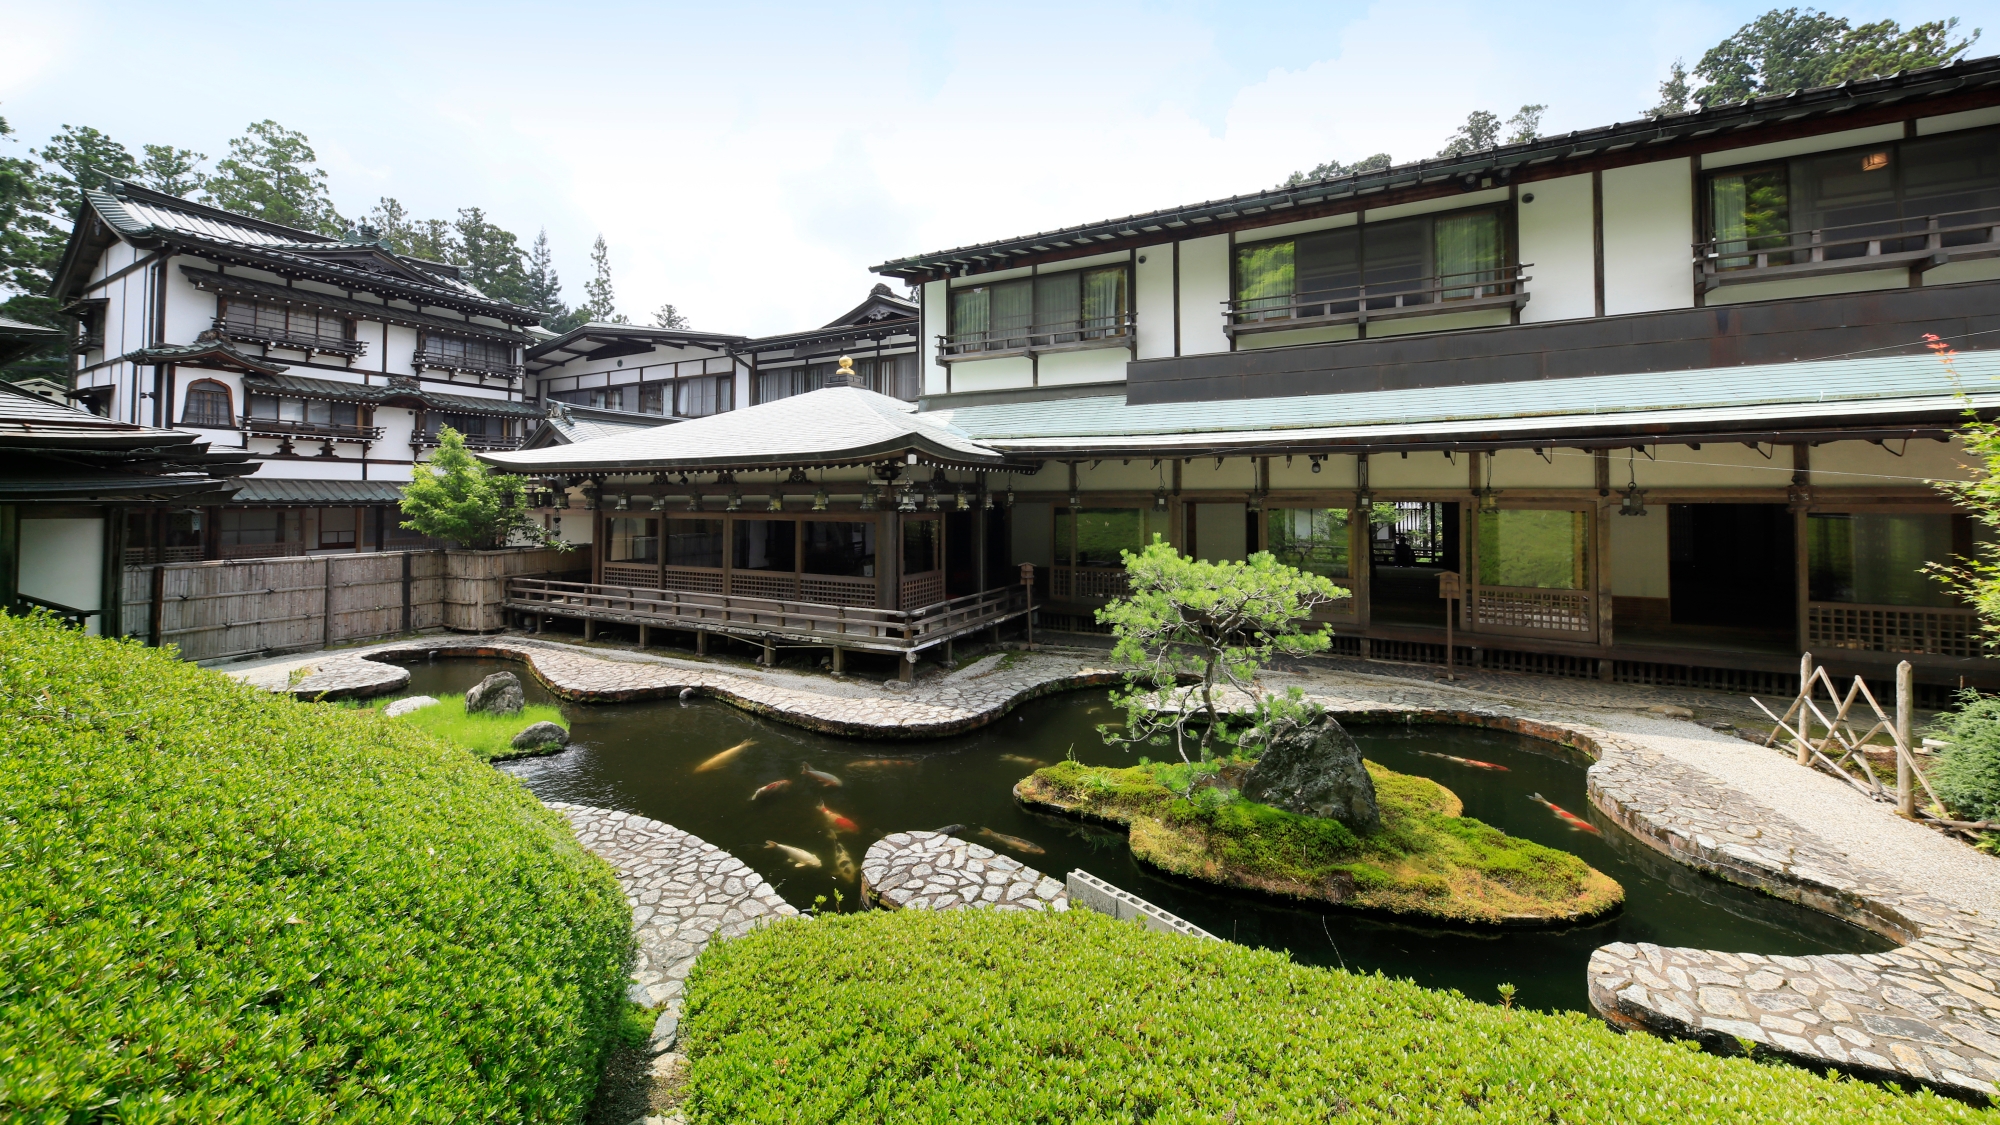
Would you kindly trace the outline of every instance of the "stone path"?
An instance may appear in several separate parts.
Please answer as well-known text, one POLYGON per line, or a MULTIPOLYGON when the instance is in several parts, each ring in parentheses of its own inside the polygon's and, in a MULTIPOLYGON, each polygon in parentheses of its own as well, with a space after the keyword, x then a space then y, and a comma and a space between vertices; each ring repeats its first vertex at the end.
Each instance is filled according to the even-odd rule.
POLYGON ((683 983, 697 956, 714 937, 737 937, 773 920, 798 915, 757 873, 731 855, 697 837, 660 822, 622 812, 560 803, 548 804, 568 818, 580 844, 612 865, 632 907, 636 950, 631 998, 648 1006, 664 1005, 655 1027, 652 1047, 655 1052, 668 1050, 677 1035, 683 983))
POLYGON ((871 845, 862 864, 862 899, 893 909, 943 910, 970 906, 1009 910, 1068 910, 1069 900, 1062 883, 1009 857, 999 855, 991 849, 941 833, 920 831, 891 834, 871 845))

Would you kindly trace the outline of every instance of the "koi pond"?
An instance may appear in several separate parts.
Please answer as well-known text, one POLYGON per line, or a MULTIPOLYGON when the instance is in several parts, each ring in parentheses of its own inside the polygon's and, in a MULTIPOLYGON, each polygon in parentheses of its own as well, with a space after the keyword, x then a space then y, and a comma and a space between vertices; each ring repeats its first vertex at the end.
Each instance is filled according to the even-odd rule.
MULTIPOLYGON (((1510 733, 1456 727, 1356 725, 1349 728, 1367 758, 1391 769, 1437 780, 1463 799, 1465 813, 1506 832, 1573 853, 1625 886, 1625 906, 1598 922, 1556 929, 1457 928, 1210 888, 1147 869, 1133 859, 1120 832, 1025 810, 1012 799, 1012 786, 1034 769, 1071 755, 1085 764, 1130 765, 1137 757, 1104 745, 1094 728, 1119 717, 1100 688, 1031 701, 986 728, 960 736, 917 741, 838 738, 766 720, 714 701, 563 705, 575 745, 559 754, 498 764, 541 798, 628 811, 683 828, 743 859, 795 906, 859 907, 853 872, 871 843, 892 832, 964 824, 963 836, 1059 878, 1079 866, 1227 939, 1286 951, 1299 962, 1381 973, 1492 1002, 1498 983, 1513 983, 1524 1006, 1588 1011, 1585 966, 1594 947, 1618 940, 1789 955, 1886 950, 1893 942, 1826 915, 1698 874, 1637 842, 1598 813, 1585 798, 1585 760, 1558 746, 1510 733), (776 844, 820 857, 819 868, 798 866, 776 844), (1586 819, 1596 832, 1571 827, 1548 803, 1586 819), (1501 772, 1457 763, 1454 757, 1506 766, 1501 772), (807 774, 806 767, 839 780, 837 786, 807 774)), ((407 695, 463 692, 495 670, 520 673, 530 702, 556 702, 517 663, 459 658, 412 665, 407 695)))

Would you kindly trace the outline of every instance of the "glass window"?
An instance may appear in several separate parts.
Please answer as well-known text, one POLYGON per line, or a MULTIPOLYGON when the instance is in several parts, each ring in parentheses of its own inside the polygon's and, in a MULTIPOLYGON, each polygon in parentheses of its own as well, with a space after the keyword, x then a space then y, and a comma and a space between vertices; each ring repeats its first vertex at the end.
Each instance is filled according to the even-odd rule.
POLYGON ((1165 534, 1165 514, 1138 508, 1086 508, 1073 511, 1065 508, 1056 510, 1056 564, 1085 567, 1121 568, 1125 565, 1122 553, 1126 551, 1139 552, 1149 541, 1152 530, 1165 534), (1149 516, 1158 522, 1158 526, 1149 528, 1149 516))
POLYGON ((935 519, 906 519, 903 523, 903 571, 905 575, 921 574, 939 569, 939 537, 940 521, 935 519))
POLYGON ((1122 326, 1127 307, 1127 271, 1123 266, 1083 271, 1081 279, 1081 318, 1086 334, 1094 338, 1112 334, 1122 326))
POLYGON ((1363 281, 1372 299, 1379 294, 1388 295, 1387 299, 1370 300, 1370 308, 1393 307, 1395 294, 1407 294, 1423 288, 1429 262, 1426 250, 1426 235, 1431 219, 1418 219, 1366 224, 1361 230, 1363 281))
POLYGON ((638 393, 638 409, 640 413, 662 415, 666 413, 666 393, 667 385, 662 383, 641 384, 638 393))
POLYGON ((657 525, 655 520, 646 518, 615 518, 607 521, 609 541, 605 562, 627 562, 656 563, 658 559, 657 525))
POLYGON ((1588 579, 1587 514, 1580 511, 1542 510, 1505 510, 1479 513, 1478 534, 1479 581, 1482 585, 1555 589, 1585 589, 1588 579))
POLYGON ((305 403, 306 421, 320 425, 334 425, 352 427, 358 425, 358 408, 356 404, 319 401, 309 401, 305 403))
POLYGON ((875 573, 876 526, 873 522, 808 520, 802 523, 803 572, 812 574, 857 577, 873 577, 875 573))
POLYGON ((1498 281, 1502 255, 1501 232, 1498 213, 1490 211, 1444 217, 1437 220, 1434 229, 1435 250, 1439 282, 1445 286, 1441 296, 1446 300, 1488 295, 1481 287, 1498 281))
POLYGON ((212 427, 230 427, 235 424, 231 414, 229 389, 223 384, 213 380, 199 380, 189 385, 184 402, 182 425, 212 427))
MULTIPOLYGON (((1037 278, 1033 284, 1033 325, 1039 329, 1078 325, 1082 315, 1081 271, 1073 271, 1044 278, 1037 278)), ((1061 335, 1051 343, 1072 342, 1077 338, 1073 335, 1061 335)))
POLYGON ((1971 552, 1971 520, 1948 514, 1850 514, 1816 513, 1808 517, 1808 551, 1809 595, 1812 600, 1896 606, 1953 606, 1961 604, 1948 587, 1924 573, 1926 563, 1948 561, 1971 552))
POLYGON ((1295 288, 1295 244, 1291 239, 1238 248, 1237 252, 1236 275, 1236 298, 1242 311, 1254 313, 1263 310, 1281 310, 1290 304, 1295 288))
MULTIPOLYGON (((1895 233, 1899 228, 1894 150, 1886 148, 1802 158, 1792 162, 1792 195, 1800 230, 1835 227, 1850 228, 1830 234, 1830 240, 1860 238, 1877 233, 1895 233)), ((1864 242, 1828 247, 1821 252, 1828 258, 1864 256, 1870 247, 1864 242)))
POLYGON ((1320 509, 1288 508, 1269 511, 1269 549, 1280 562, 1306 572, 1330 578, 1346 578, 1350 576, 1349 564, 1350 554, 1349 512, 1345 509, 1320 509))
POLYGON ((1718 242, 1719 268, 1728 269, 1754 265, 1756 259, 1739 255, 1750 252, 1780 249, 1788 245, 1789 219, 1789 179, 1783 167, 1718 174, 1710 179, 1709 201, 1713 238, 1718 242))
POLYGON ((796 569, 796 521, 745 519, 734 519, 733 568, 739 570, 792 572, 796 569))
POLYGON ((247 395, 247 413, 250 418, 273 419, 278 418, 279 400, 273 396, 254 394, 247 395))
MULTIPOLYGON (((1358 227, 1347 227, 1300 236, 1297 240, 1294 253, 1298 295, 1301 304, 1327 298, 1357 296, 1356 289, 1361 283, 1358 227)), ((1353 311, 1355 306, 1352 301, 1330 308, 1319 306, 1301 309, 1300 316, 1310 316, 1353 311)))
POLYGON ((318 546, 322 549, 356 546, 357 512, 352 508, 321 509, 319 523, 318 546))
POLYGON ((287 540, 283 518, 285 513, 275 510, 247 510, 225 509, 220 513, 218 524, 221 545, 225 547, 279 543, 287 540))
POLYGON ((769 402, 819 389, 823 386, 824 372, 832 365, 820 365, 820 370, 807 366, 800 366, 760 372, 758 378, 758 402, 769 402))
POLYGON ((1033 296, 1035 285, 1031 278, 991 285, 991 322, 988 337, 1002 340, 1016 338, 1034 323, 1034 309, 1033 296))
POLYGON ((950 315, 951 323, 951 335, 966 338, 983 338, 991 329, 991 309, 990 288, 986 286, 975 286, 952 290, 950 315))
POLYGON ((952 290, 950 336, 958 343, 1010 348, 1071 342, 1121 333, 1128 312, 1129 288, 1127 268, 1123 265, 1057 273, 952 290))
POLYGON ((667 523, 666 565, 718 569, 723 567, 724 521, 719 519, 700 519, 670 518, 667 523))

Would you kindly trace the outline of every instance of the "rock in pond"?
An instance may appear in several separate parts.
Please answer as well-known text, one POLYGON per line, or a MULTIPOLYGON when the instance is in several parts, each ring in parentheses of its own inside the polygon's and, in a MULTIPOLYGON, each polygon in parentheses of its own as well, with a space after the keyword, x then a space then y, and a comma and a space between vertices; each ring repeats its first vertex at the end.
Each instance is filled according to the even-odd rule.
POLYGON ((1241 791, 1245 798, 1301 815, 1336 819, 1358 835, 1367 835, 1381 826, 1376 794, 1356 743, 1332 716, 1322 716, 1310 724, 1285 730, 1273 737, 1245 778, 1241 791))
POLYGON ((530 725, 514 737, 512 744, 513 749, 528 749, 544 746, 566 746, 569 740, 569 732, 554 722, 542 721, 530 725))
POLYGON ((383 708, 383 714, 388 717, 397 717, 440 702, 437 698, 425 695, 420 695, 393 701, 383 708))
POLYGON ((464 700, 467 713, 485 712, 500 715, 518 714, 525 707, 525 697, 519 678, 512 672, 499 672, 488 676, 466 694, 464 700))

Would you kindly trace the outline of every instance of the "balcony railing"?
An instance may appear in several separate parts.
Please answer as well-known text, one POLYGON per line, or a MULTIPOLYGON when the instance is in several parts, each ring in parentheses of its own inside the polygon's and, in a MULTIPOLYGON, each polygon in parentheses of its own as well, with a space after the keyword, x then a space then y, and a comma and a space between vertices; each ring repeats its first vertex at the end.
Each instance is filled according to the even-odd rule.
POLYGON ((352 358, 364 354, 367 341, 349 337, 288 330, 274 330, 256 326, 217 320, 216 328, 229 339, 263 344, 272 347, 291 348, 319 354, 332 354, 352 358))
POLYGON ((1443 274, 1407 280, 1335 287, 1294 294, 1224 301, 1225 332, 1232 337, 1242 335, 1501 308, 1514 309, 1528 303, 1526 263, 1510 263, 1487 269, 1443 274))
MULTIPOLYGON (((491 451, 505 451, 518 449, 523 441, 523 437, 515 436, 472 434, 462 434, 465 446, 469 449, 491 451)), ((420 436, 413 440, 412 444, 423 449, 434 448, 440 444, 440 438, 434 433, 420 436)))
POLYGON ((510 362, 462 355, 454 355, 435 349, 424 349, 416 352, 413 357, 413 365, 419 369, 437 369, 471 374, 519 377, 523 371, 522 365, 510 362))
POLYGON ((985 329, 938 336, 939 355, 946 361, 993 358, 1101 348, 1128 348, 1133 346, 1136 319, 1131 312, 1115 316, 985 329))
POLYGON ((384 431, 378 427, 253 417, 245 415, 242 419, 242 427, 250 436, 259 436, 339 442, 369 443, 381 440, 384 431))
POLYGON ((2000 207, 1820 228, 1746 238, 1707 241, 1694 244, 1694 263, 1702 285, 1707 291, 1726 285, 1788 278, 1859 272, 1902 267, 1924 271, 1953 262, 2000 256, 2000 207))

